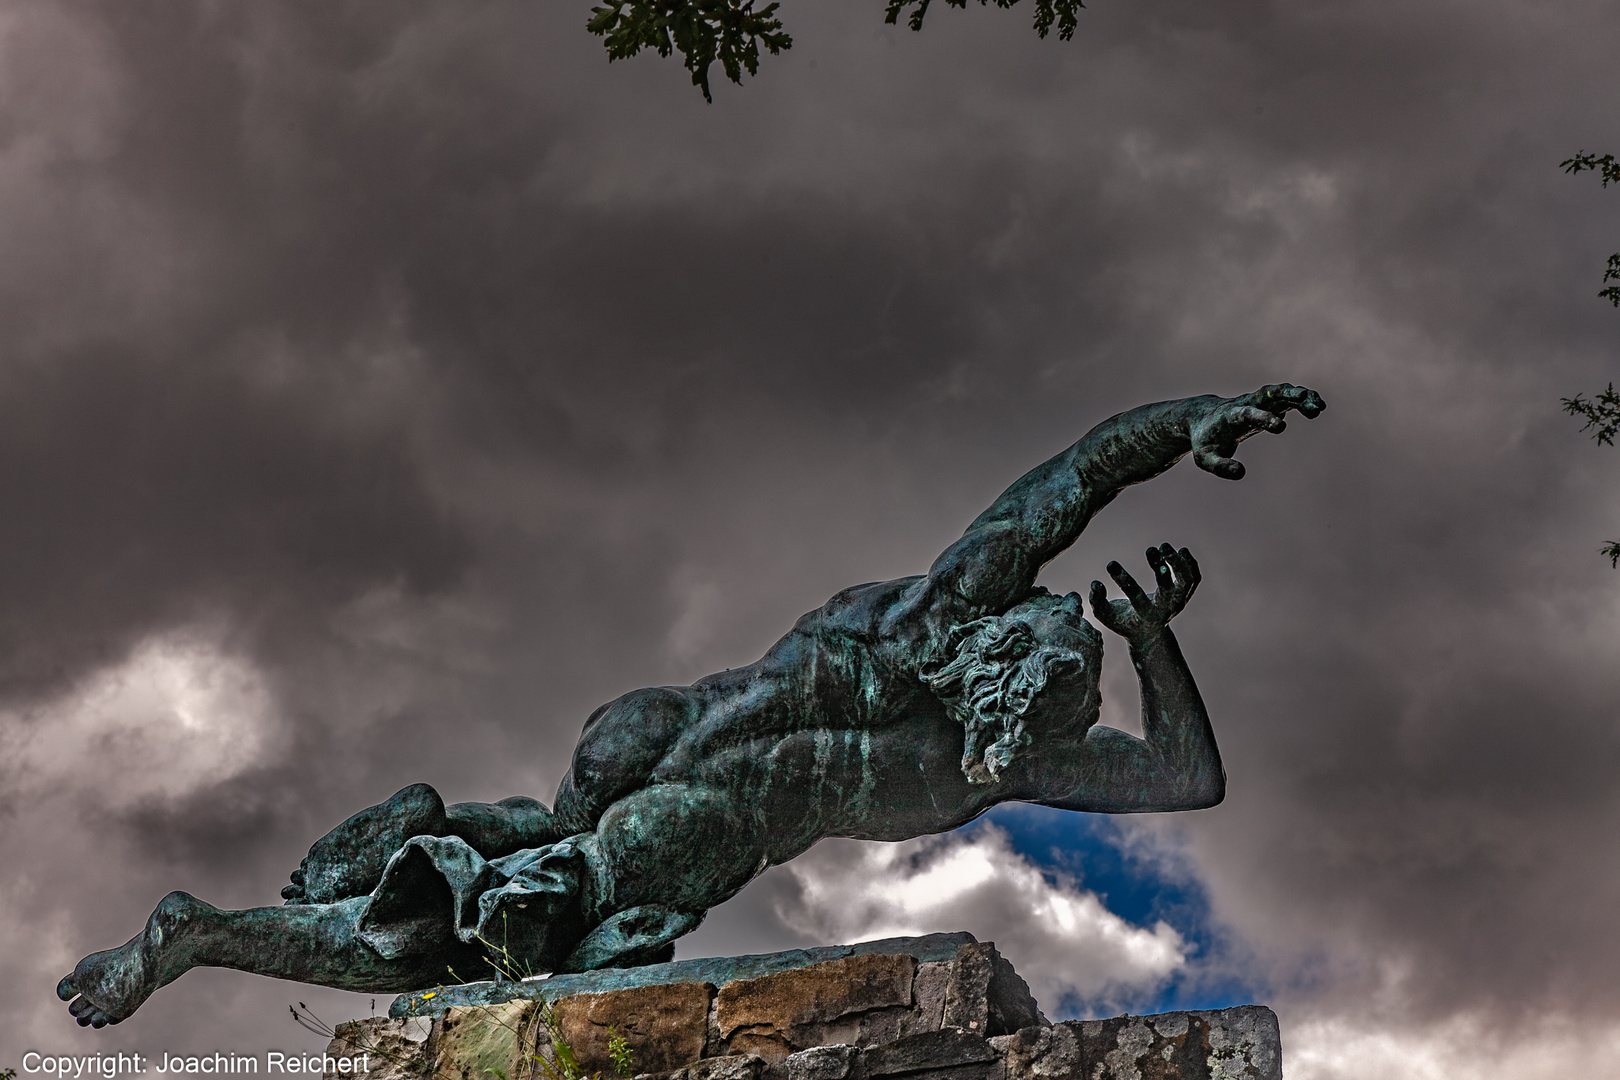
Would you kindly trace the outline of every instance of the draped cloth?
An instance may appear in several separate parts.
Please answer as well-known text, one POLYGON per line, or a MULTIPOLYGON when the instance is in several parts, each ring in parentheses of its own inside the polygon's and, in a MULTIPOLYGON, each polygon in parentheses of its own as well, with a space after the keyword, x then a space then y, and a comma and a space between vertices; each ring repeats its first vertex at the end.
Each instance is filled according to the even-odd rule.
POLYGON ((433 954, 451 947, 478 946, 501 974, 509 977, 651 963, 671 959, 674 941, 702 923, 707 907, 655 895, 658 885, 678 875, 651 874, 654 895, 623 887, 615 875, 609 849, 594 831, 487 860, 460 838, 425 835, 410 838, 391 858, 360 913, 355 936, 385 959, 433 954))
POLYGON ((585 834, 487 861, 459 837, 417 836, 407 841, 391 858, 360 917, 356 936, 386 960, 436 951, 455 939, 507 958, 524 975, 546 971, 560 942, 555 941, 559 920, 577 925, 578 918, 563 918, 580 898, 582 884, 590 879, 595 837, 585 834))

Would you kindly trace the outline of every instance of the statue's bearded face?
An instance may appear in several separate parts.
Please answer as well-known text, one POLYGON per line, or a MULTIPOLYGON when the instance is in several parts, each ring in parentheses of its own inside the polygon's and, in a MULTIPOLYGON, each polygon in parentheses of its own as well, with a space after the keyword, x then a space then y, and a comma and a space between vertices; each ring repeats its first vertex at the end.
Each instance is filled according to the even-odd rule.
POLYGON ((1065 596, 1038 595, 1010 610, 1005 617, 1027 624, 1038 647, 1061 651, 1062 657, 1051 664, 1045 685, 1035 696, 1026 713, 1029 725, 1042 730, 1081 734, 1096 722, 1100 713, 1100 680, 1103 652, 1102 634, 1084 617, 1081 594, 1071 592, 1065 596))
POLYGON ((954 628, 947 661, 924 670, 923 678, 965 729, 962 771, 972 783, 993 783, 1021 751, 1038 739, 1081 736, 1098 719, 1101 636, 1082 616, 1078 594, 1056 597, 1042 590, 1001 616, 990 616, 954 628))

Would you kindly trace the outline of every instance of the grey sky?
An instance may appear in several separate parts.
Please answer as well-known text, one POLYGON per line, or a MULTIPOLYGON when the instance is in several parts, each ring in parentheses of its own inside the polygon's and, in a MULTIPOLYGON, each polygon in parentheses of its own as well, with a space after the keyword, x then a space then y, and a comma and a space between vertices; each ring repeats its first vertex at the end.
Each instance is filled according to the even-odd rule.
POLYGON ((1329 413, 1244 445, 1250 478, 1233 486, 1184 466, 1113 505, 1045 580, 1071 589, 1164 539, 1193 548, 1206 582, 1177 627, 1223 742, 1232 794, 1216 811, 1130 823, 1143 843, 1183 853, 1296 1030, 1349 1018, 1394 1033, 1476 1021, 1507 1041, 1540 1039, 1560 1017, 1615 1038, 1620 736, 1620 578, 1596 552, 1619 528, 1620 455, 1584 440, 1557 400, 1612 378, 1620 315, 1596 298, 1605 255, 1620 247, 1620 194, 1556 169, 1576 149, 1620 149, 1614 109, 1620 14, 1601 2, 1095 2, 1070 44, 1035 39, 1025 11, 934 9, 921 35, 882 26, 880 3, 832 0, 783 6, 796 47, 706 106, 674 61, 606 63, 582 2, 116 3, 10 0, 0 5, 0 834, 0 1068, 30 1046, 255 1046, 298 1032, 280 1016, 303 991, 234 973, 189 974, 112 1035, 78 1032, 49 992, 81 953, 123 942, 171 887, 232 907, 270 902, 311 839, 353 809, 421 779, 456 799, 551 793, 583 717, 617 693, 745 662, 838 587, 921 570, 1004 485, 1108 414, 1150 400, 1293 380, 1321 390, 1329 413))

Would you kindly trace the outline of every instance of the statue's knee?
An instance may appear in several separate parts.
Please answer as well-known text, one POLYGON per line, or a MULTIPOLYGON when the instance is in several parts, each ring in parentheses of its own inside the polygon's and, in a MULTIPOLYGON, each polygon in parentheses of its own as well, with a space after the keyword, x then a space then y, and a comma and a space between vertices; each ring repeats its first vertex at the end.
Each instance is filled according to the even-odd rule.
POLYGON ((440 835, 443 831, 447 809, 440 794, 430 784, 418 783, 403 788, 383 802, 354 815, 330 835, 335 835, 346 829, 355 834, 350 841, 364 844, 374 838, 388 842, 400 838, 393 845, 396 849, 403 840, 416 835, 440 835))
POLYGON ((413 822, 420 820, 428 824, 443 816, 445 807, 444 801, 435 788, 425 782, 404 787, 379 806, 389 818, 413 822))
POLYGON ((575 749, 573 769, 576 776, 587 775, 617 776, 629 772, 643 777, 689 726, 696 712, 696 701, 682 688, 648 688, 626 694, 598 710, 588 722, 575 749))
POLYGON ((443 836, 448 826, 445 804, 434 788, 426 784, 414 784, 400 790, 385 801, 354 814, 315 843, 293 879, 294 887, 282 893, 292 903, 326 904, 370 892, 378 882, 389 858, 410 838, 424 835, 443 836))

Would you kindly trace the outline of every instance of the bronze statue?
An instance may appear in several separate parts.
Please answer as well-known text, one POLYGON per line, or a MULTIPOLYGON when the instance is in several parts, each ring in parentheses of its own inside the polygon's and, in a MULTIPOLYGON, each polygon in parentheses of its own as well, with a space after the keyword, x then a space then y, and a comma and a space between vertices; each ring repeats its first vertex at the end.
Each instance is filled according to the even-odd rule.
POLYGON ((1018 800, 1074 810, 1117 813, 1199 809, 1222 801, 1225 780, 1209 719, 1169 624, 1200 581, 1194 557, 1167 544, 1147 551, 1158 589, 1149 596, 1116 561, 1107 566, 1125 599, 1092 582, 1090 601, 1095 621, 1125 639, 1140 679, 1145 739, 1097 725, 1102 642, 1074 593, 1059 597, 1035 585, 1040 568, 1075 541, 1091 517, 1126 487, 1158 476, 1189 452, 1204 470, 1235 481, 1245 468, 1231 457, 1240 441, 1260 431, 1281 432, 1289 409, 1314 418, 1325 406, 1315 391, 1278 383, 1236 398, 1206 396, 1147 405, 1113 417, 1009 487, 923 575, 854 586, 803 617, 759 661, 682 686, 636 690, 600 708, 587 721, 551 809, 530 798, 446 806, 432 788, 418 784, 354 816, 314 844, 277 906, 226 912, 177 891, 158 904, 144 931, 120 948, 87 956, 57 987, 79 1024, 99 1027, 126 1019, 154 991, 194 966, 221 966, 363 992, 403 991, 485 973, 487 957, 534 974, 632 966, 671 958, 675 941, 767 867, 789 861, 826 836, 900 840, 957 828, 999 802, 1018 800))

